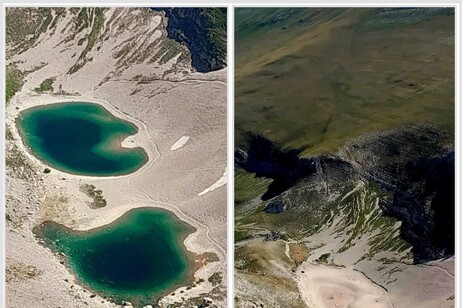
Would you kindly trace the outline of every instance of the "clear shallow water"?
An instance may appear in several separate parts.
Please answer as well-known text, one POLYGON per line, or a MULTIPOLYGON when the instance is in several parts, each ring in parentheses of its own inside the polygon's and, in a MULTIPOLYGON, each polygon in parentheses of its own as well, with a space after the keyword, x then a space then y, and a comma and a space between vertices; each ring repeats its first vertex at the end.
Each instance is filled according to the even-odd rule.
POLYGON ((123 300, 132 302, 136 307, 149 304, 154 305, 155 301, 177 287, 192 282, 193 261, 183 245, 184 238, 190 233, 194 231, 192 227, 178 220, 174 214, 164 210, 148 208, 141 208, 130 211, 109 225, 87 231, 75 231, 50 221, 44 223, 34 229, 34 233, 45 241, 46 245, 56 252, 64 253, 67 263, 83 284, 101 295, 111 297, 115 302, 119 303, 123 300))
POLYGON ((108 176, 128 174, 134 172, 147 162, 148 158, 146 152, 141 148, 122 148, 120 144, 125 138, 137 133, 137 127, 133 124, 114 116, 104 108, 96 104, 88 103, 58 103, 31 108, 21 112, 16 121, 23 140, 30 148, 32 153, 47 164, 59 170, 75 174, 99 176, 108 176))

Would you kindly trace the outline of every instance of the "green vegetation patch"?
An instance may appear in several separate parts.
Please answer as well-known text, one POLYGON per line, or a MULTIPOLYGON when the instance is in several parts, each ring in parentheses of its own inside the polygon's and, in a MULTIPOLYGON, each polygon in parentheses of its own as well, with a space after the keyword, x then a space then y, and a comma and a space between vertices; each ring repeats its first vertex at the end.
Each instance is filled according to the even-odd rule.
POLYGON ((227 8, 204 8, 204 15, 206 15, 208 20, 207 35, 208 40, 212 46, 211 55, 212 59, 216 59, 216 64, 223 67, 226 65, 227 43, 227 8))
POLYGON ((330 257, 330 253, 324 253, 326 254, 322 254, 317 260, 317 262, 324 264, 327 264, 328 262, 328 258, 330 257))
POLYGON ((52 92, 54 91, 53 84, 55 80, 55 78, 49 78, 42 81, 42 82, 39 87, 37 87, 36 86, 35 91, 39 93, 48 92, 52 92))
POLYGON ((29 160, 22 150, 13 142, 13 135, 10 128, 8 126, 5 132, 8 150, 5 154, 5 164, 7 168, 13 171, 9 176, 25 180, 30 180, 34 175, 36 170, 34 168, 31 164, 29 160))
POLYGON ((192 65, 198 72, 206 72, 220 69, 226 66, 227 44, 227 8, 153 8, 156 10, 164 12, 168 20, 167 27, 168 37, 180 44, 186 44, 191 54, 184 54, 180 62, 186 62, 186 56, 190 56, 192 65))
POLYGON ((7 66, 6 70, 5 91, 5 96, 6 104, 8 104, 10 100, 14 95, 17 92, 21 89, 23 83, 22 80, 23 75, 21 71, 14 66, 9 65, 11 66, 7 66))
POLYGON ((95 185, 87 184, 83 184, 81 185, 80 186, 80 191, 84 193, 89 197, 93 199, 93 201, 91 202, 87 202, 87 204, 90 208, 95 209, 106 207, 107 203, 102 194, 102 190, 96 189, 95 185))
POLYGON ((19 7, 15 8, 11 7, 6 9, 6 40, 7 46, 14 48, 7 50, 7 57, 12 54, 15 54, 23 52, 32 47, 39 37, 49 29, 49 27, 53 20, 52 12, 53 8, 21 8, 19 7))
POLYGON ((223 278, 220 272, 215 272, 215 273, 211 275, 208 279, 209 282, 214 286, 218 285, 222 283, 222 278, 223 278))
POLYGON ((91 22, 91 20, 89 20, 87 12, 88 8, 82 8, 78 14, 76 18, 75 25, 76 28, 78 33, 89 26, 89 22, 91 22))
POLYGON ((236 243, 244 240, 249 239, 252 237, 250 233, 248 231, 240 230, 235 229, 234 232, 234 242, 236 243))
MULTIPOLYGON (((91 31, 89 35, 83 39, 87 39, 87 44, 84 49, 81 53, 76 63, 69 69, 68 73, 72 74, 76 72, 86 64, 90 60, 86 58, 88 53, 89 53, 96 43, 104 24, 104 8, 82 8, 75 20, 75 25, 78 33, 87 28, 91 25, 91 31)), ((78 40, 78 45, 84 44, 84 40, 78 40)))
POLYGON ((256 177, 255 174, 250 173, 240 168, 236 168, 235 173, 235 205, 238 206, 258 196, 263 194, 267 189, 269 185, 272 181, 272 179, 260 177, 260 178, 256 177))

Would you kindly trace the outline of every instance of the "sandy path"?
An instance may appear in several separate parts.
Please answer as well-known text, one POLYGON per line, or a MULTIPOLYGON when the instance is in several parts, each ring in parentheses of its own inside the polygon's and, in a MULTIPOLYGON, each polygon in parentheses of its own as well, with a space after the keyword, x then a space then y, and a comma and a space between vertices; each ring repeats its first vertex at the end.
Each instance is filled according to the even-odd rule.
POLYGON ((309 307, 318 308, 394 308, 388 298, 386 291, 373 283, 366 277, 362 274, 349 268, 336 268, 322 265, 304 264, 297 269, 297 279, 298 285, 302 298, 309 307))

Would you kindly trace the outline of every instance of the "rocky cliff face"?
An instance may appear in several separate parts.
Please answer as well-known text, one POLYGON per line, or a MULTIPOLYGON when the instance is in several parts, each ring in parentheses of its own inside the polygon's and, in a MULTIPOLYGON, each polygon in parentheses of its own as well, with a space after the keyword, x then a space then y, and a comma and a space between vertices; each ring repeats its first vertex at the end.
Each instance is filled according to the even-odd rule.
POLYGON ((247 137, 248 142, 246 147, 241 150, 237 150, 235 156, 236 164, 240 167, 251 173, 255 173, 257 177, 268 177, 274 180, 266 193, 262 196, 262 200, 268 200, 278 195, 292 186, 301 179, 315 172, 315 166, 312 160, 299 158, 300 150, 288 150, 280 148, 269 140, 260 135, 248 134, 247 137))
POLYGON ((358 171, 365 179, 378 183, 381 189, 394 196, 391 200, 381 200, 380 205, 385 214, 396 218, 402 222, 401 236, 413 245, 414 260, 418 263, 450 256, 454 254, 454 232, 455 198, 454 183, 455 175, 454 152, 451 137, 443 131, 427 126, 409 126, 399 130, 372 135, 367 135, 347 145, 342 149, 342 153, 357 167, 358 171))
POLYGON ((154 8, 154 10, 164 12, 168 20, 167 29, 169 38, 181 43, 186 44, 191 52, 192 65, 198 72, 207 72, 220 69, 226 67, 227 29, 227 15, 226 8, 154 8))
MULTIPOLYGON (((266 204, 263 211, 273 214, 294 212, 291 216, 300 223, 306 220, 318 226, 310 231, 313 233, 321 228, 320 223, 326 224, 336 216, 340 216, 352 206, 344 204, 344 200, 355 190, 355 183, 361 182, 378 196, 378 204, 383 214, 401 222, 399 236, 411 245, 414 262, 418 263, 450 256, 454 254, 454 154, 451 137, 436 127, 423 126, 407 126, 391 131, 366 135, 347 144, 335 155, 324 155, 311 158, 298 158, 300 151, 282 149, 262 136, 248 135, 246 147, 236 152, 236 166, 259 176, 272 178, 273 182, 261 198, 266 204)), ((371 215, 365 212, 358 215, 371 215)), ((374 197, 368 202, 375 202, 374 197)))

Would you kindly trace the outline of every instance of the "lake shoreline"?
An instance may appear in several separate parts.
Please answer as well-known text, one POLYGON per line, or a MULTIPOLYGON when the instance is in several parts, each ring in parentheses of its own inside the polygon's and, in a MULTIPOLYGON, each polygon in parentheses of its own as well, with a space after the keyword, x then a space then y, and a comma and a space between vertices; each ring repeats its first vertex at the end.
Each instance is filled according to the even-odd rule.
MULTIPOLYGON (((198 255, 188 250, 184 242, 188 236, 197 231, 195 227, 179 219, 173 212, 166 209, 149 207, 142 207, 129 210, 115 220, 107 224, 99 226, 95 228, 87 230, 73 230, 61 224, 49 221, 62 232, 72 234, 72 236, 83 236, 108 231, 112 228, 116 228, 123 224, 129 223, 133 217, 129 215, 144 214, 135 212, 140 211, 151 211, 160 213, 164 213, 171 216, 177 223, 184 227, 184 231, 179 233, 177 243, 180 247, 179 251, 183 256, 187 262, 187 266, 180 280, 176 281, 168 287, 159 291, 157 290, 153 292, 153 301, 149 303, 144 303, 139 307, 149 304, 154 305, 163 297, 173 292, 180 287, 194 284, 195 280, 194 273, 199 269, 198 264, 198 255), (154 295, 157 292, 159 295, 154 295)), ((51 250, 54 255, 61 260, 68 269, 76 278, 81 286, 93 293, 98 294, 102 297, 107 299, 117 304, 129 301, 137 307, 136 299, 146 299, 145 294, 135 295, 136 294, 125 297, 116 294, 116 298, 112 298, 109 291, 100 290, 100 286, 94 287, 91 282, 85 281, 81 276, 78 269, 73 266, 69 256, 65 256, 63 251, 60 251, 54 244, 48 243, 44 235, 44 224, 48 222, 46 221, 34 227, 33 232, 37 238, 40 238, 43 246, 51 250)))
MULTIPOLYGON (((44 164, 51 170, 56 170, 77 176, 90 176, 101 177, 122 176, 134 173, 140 169, 149 162, 149 156, 146 150, 143 146, 123 146, 124 139, 133 141, 134 136, 138 135, 140 130, 138 126, 127 120, 116 116, 102 105, 88 102, 69 101, 35 106, 22 110, 15 119, 15 125, 24 146, 29 153, 44 164), (134 151, 141 153, 143 160, 138 167, 125 170, 117 170, 100 173, 86 170, 78 171, 79 166, 72 166, 73 163, 67 163, 52 157, 51 153, 47 153, 47 150, 40 146, 40 143, 34 142, 34 131, 31 127, 37 126, 38 120, 34 118, 49 112, 58 114, 58 116, 69 116, 69 112, 63 110, 67 107, 77 109, 94 108, 93 112, 95 117, 102 116, 98 112, 104 113, 111 120, 120 122, 119 127, 116 127, 117 132, 107 135, 109 128, 104 127, 104 123, 100 123, 94 119, 75 116, 75 120, 80 121, 87 121, 92 125, 98 125, 105 132, 107 136, 102 137, 93 149, 88 149, 87 154, 94 154, 103 159, 110 159, 100 155, 95 151, 102 152, 106 152, 110 151, 116 157, 125 153, 132 153, 132 155, 138 155, 134 151), (135 131, 132 133, 120 131, 129 127, 135 131), (27 137, 31 134, 33 138, 27 137), (32 125, 35 121, 36 125, 32 125)), ((80 113, 86 113, 84 109, 80 113)), ((85 128, 79 127, 79 131, 85 128)))
MULTIPOLYGON (((201 255, 212 254, 219 256, 217 260, 213 258, 207 262, 196 262, 194 267, 191 271, 195 279, 205 279, 215 272, 222 270, 223 265, 218 261, 225 260, 225 255, 221 248, 213 242, 208 234, 209 230, 207 226, 191 217, 176 205, 152 199, 138 188, 133 195, 142 194, 143 198, 130 197, 130 203, 116 201, 110 197, 119 195, 117 185, 109 189, 103 189, 105 197, 109 197, 108 206, 94 211, 86 205, 80 205, 80 192, 72 188, 75 184, 85 181, 93 182, 97 185, 124 182, 131 186, 131 180, 140 177, 144 177, 144 173, 149 170, 160 157, 160 153, 157 144, 152 140, 147 127, 142 121, 131 117, 105 101, 85 96, 59 96, 46 94, 38 95, 26 93, 15 97, 7 107, 6 120, 6 126, 11 130, 13 142, 17 145, 20 151, 25 154, 37 170, 43 170, 48 166, 29 152, 23 142, 15 124, 15 120, 21 111, 34 107, 55 103, 62 103, 80 101, 99 104, 115 116, 135 124, 139 129, 137 134, 124 140, 121 146, 128 147, 133 144, 132 140, 146 149, 150 159, 147 163, 135 172, 127 175, 102 177, 74 175, 51 168, 52 172, 46 175, 46 179, 37 171, 37 176, 42 177, 47 191, 56 191, 56 187, 66 187, 72 198, 77 198, 72 204, 72 210, 78 217, 71 218, 59 213, 39 214, 34 224, 35 226, 45 221, 50 220, 76 230, 83 231, 111 223, 128 211, 143 207, 149 207, 171 211, 180 220, 194 227, 196 231, 186 236, 183 242, 188 252, 200 259, 201 255)), ((199 295, 202 290, 211 289, 210 283, 207 281, 191 289, 189 285, 183 285, 178 287, 161 299, 162 303, 181 300, 184 295, 190 293, 199 295)), ((73 278, 78 285, 85 290, 86 286, 80 285, 78 277, 72 272, 73 278)), ((49 265, 57 266, 60 262, 59 256, 55 255, 56 259, 49 265)), ((41 206, 40 211, 48 211, 41 206)), ((42 245, 35 239, 36 244, 42 245)))
POLYGON ((15 128, 12 130, 13 138, 20 141, 18 146, 20 146, 29 158, 46 168, 50 169, 56 173, 61 173, 63 177, 69 175, 77 178, 96 179, 100 179, 102 176, 86 175, 77 174, 70 172, 60 170, 40 159, 30 152, 32 151, 25 143, 18 124, 18 118, 22 112, 35 108, 39 108, 55 104, 77 103, 82 102, 95 104, 101 107, 116 118, 134 125, 138 131, 134 134, 124 139, 120 144, 121 148, 132 148, 141 147, 146 153, 148 161, 135 171, 126 174, 107 176, 103 176, 105 179, 109 179, 120 178, 137 175, 147 169, 160 157, 160 153, 156 144, 150 136, 147 126, 142 122, 122 112, 116 107, 105 101, 89 97, 81 96, 61 96, 45 94, 38 95, 30 96, 27 101, 21 101, 20 106, 16 106, 13 112, 7 114, 6 121, 7 126, 15 128))

